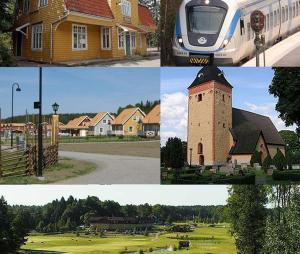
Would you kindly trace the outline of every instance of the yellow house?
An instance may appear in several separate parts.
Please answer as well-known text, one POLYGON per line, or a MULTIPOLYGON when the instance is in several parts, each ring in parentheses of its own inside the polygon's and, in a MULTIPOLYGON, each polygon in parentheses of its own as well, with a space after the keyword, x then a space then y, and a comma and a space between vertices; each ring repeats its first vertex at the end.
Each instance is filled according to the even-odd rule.
POLYGON ((143 120, 145 116, 145 114, 141 109, 137 108, 128 108, 126 109, 125 109, 111 122, 112 126, 112 133, 116 135, 135 136, 136 136, 142 133, 142 128, 143 120))
POLYGON ((156 26, 147 7, 138 3, 138 0, 17 0, 17 7, 13 37, 13 42, 14 54, 18 57, 24 58, 28 60, 51 63, 55 63, 67 61, 96 59, 119 58, 138 54, 143 55, 147 53, 147 44, 146 35, 151 32, 155 32, 156 26))

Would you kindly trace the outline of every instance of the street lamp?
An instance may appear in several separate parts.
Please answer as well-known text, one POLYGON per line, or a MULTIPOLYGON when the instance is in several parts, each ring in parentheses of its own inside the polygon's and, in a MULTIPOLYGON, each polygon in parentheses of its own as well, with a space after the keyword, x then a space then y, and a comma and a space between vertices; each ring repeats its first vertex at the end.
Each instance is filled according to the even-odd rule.
POLYGON ((18 83, 13 83, 12 86, 12 109, 11 124, 11 149, 13 146, 13 122, 14 120, 13 121, 14 115, 14 89, 16 86, 16 92, 21 92, 21 89, 18 83))
POLYGON ((59 108, 59 105, 55 102, 52 106, 55 116, 56 115, 59 108))
POLYGON ((192 165, 192 150, 194 149, 190 148, 190 168, 192 165))

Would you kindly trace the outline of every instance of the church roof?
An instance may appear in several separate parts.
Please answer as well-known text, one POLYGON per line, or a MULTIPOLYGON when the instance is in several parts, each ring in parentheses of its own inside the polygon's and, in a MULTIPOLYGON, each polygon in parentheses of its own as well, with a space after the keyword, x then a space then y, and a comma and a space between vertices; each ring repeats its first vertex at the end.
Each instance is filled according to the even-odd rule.
POLYGON ((216 81, 228 87, 233 88, 231 85, 226 79, 223 72, 217 67, 215 66, 205 66, 199 71, 195 79, 191 85, 187 88, 189 89, 191 88, 207 82, 210 81, 216 81))
POLYGON ((280 145, 284 146, 285 144, 279 133, 269 117, 250 112, 244 110, 233 108, 232 111, 232 125, 233 127, 231 131, 233 138, 236 142, 235 146, 231 149, 230 154, 252 154, 254 151, 260 135, 262 135, 266 143, 267 144, 280 145))

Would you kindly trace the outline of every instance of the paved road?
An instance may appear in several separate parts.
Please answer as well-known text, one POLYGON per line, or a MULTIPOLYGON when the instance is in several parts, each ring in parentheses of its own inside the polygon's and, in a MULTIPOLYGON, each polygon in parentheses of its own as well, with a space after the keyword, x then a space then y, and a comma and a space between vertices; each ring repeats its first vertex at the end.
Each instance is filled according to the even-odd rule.
POLYGON ((90 174, 81 176, 63 181, 55 183, 56 184, 160 184, 160 163, 159 158, 150 158, 125 156, 94 154, 60 151, 59 154, 62 157, 66 157, 74 159, 83 160, 95 163, 97 165, 97 169, 90 174))

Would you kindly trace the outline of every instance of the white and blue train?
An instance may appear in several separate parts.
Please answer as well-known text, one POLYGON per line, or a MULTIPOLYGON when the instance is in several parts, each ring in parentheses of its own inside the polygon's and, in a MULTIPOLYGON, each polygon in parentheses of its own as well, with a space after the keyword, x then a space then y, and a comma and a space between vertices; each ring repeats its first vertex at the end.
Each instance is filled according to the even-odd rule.
POLYGON ((250 16, 253 11, 258 10, 262 11, 265 16, 265 25, 264 29, 261 33, 265 36, 266 47, 267 47, 285 38, 299 30, 300 26, 300 0, 183 0, 177 16, 173 44, 173 53, 177 65, 187 65, 192 64, 203 65, 207 64, 224 65, 237 65, 243 61, 253 56, 255 52, 254 37, 254 32, 251 28, 250 20, 250 16))

